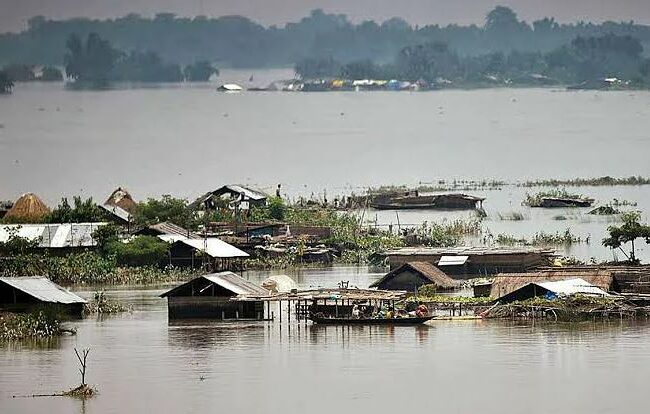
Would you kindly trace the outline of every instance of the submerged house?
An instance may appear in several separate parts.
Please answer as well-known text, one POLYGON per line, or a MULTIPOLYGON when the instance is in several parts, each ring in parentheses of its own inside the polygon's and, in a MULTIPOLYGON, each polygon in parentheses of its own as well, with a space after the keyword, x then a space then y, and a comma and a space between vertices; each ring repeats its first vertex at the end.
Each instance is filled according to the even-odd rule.
POLYGON ((4 218, 22 222, 41 222, 45 216, 46 216, 50 213, 50 209, 45 204, 39 197, 32 193, 26 193, 21 196, 5 214, 4 218))
POLYGON ((231 272, 223 272, 204 275, 189 281, 159 296, 168 299, 168 313, 169 319, 191 318, 207 318, 223 320, 234 319, 262 320, 269 317, 268 312, 265 316, 263 301, 234 301, 230 299, 240 295, 267 296, 269 291, 231 272))
POLYGON ((370 285, 370 287, 375 287, 382 290, 396 290, 412 292, 417 290, 420 286, 433 284, 437 290, 448 290, 456 288, 459 285, 456 281, 448 276, 432 264, 425 262, 407 262, 398 268, 391 271, 379 280, 370 285))
POLYGON ((371 207, 382 210, 403 209, 480 209, 485 198, 460 193, 429 195, 420 195, 416 193, 415 195, 403 196, 393 197, 395 196, 377 196, 371 203, 371 207))
POLYGON ((549 266, 554 254, 554 250, 535 248, 509 248, 469 247, 437 248, 427 247, 408 247, 387 251, 375 255, 375 258, 388 260, 391 270, 395 269, 407 262, 418 261, 431 263, 448 275, 456 279, 465 279, 477 276, 491 275, 501 273, 514 273, 525 272, 543 266, 549 266))
POLYGON ((578 294, 583 295, 603 297, 609 295, 606 291, 580 278, 566 280, 541 282, 531 282, 513 291, 498 298, 497 301, 501 303, 508 303, 516 301, 521 301, 538 297, 542 297, 549 300, 578 294))
POLYGON ((83 307, 86 302, 84 299, 54 283, 49 278, 37 276, 39 277, 0 277, 0 309, 5 311, 16 312, 27 312, 40 305, 47 305, 54 306, 69 315, 82 317, 83 307))
POLYGON ((515 274, 500 274, 494 277, 491 288, 490 296, 494 298, 499 298, 507 295, 523 287, 532 283, 537 283, 556 282, 575 279, 580 279, 606 292, 620 290, 618 283, 610 270, 598 268, 591 269, 580 269, 572 270, 570 269, 544 270, 536 272, 515 274))

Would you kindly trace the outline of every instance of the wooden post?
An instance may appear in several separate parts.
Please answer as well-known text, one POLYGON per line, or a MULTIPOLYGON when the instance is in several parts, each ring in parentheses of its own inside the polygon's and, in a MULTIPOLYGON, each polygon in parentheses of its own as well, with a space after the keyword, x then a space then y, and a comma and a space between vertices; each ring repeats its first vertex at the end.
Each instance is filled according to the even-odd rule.
POLYGON ((221 319, 224 320, 225 320, 225 312, 226 311, 222 310, 221 315, 221 319))
POLYGON ((280 300, 278 301, 279 307, 278 305, 279 311, 279 321, 281 324, 282 320, 282 301, 280 300))

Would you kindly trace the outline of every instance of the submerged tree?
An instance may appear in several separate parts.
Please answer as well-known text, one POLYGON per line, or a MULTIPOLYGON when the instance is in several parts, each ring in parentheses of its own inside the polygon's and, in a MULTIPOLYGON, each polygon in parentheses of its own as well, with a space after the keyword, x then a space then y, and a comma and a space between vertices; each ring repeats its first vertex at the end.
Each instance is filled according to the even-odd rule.
POLYGON ((0 94, 7 94, 11 93, 13 88, 14 84, 10 77, 3 71, 0 71, 0 94))
POLYGON ((111 72, 119 56, 119 52, 111 46, 110 42, 101 38, 97 33, 90 33, 85 43, 76 33, 69 36, 66 42, 66 46, 67 52, 64 57, 66 74, 71 78, 78 81, 101 82, 109 81, 111 72))
POLYGON ((650 226, 640 223, 640 213, 636 212, 629 212, 622 215, 623 224, 620 226, 610 226, 608 229, 609 237, 603 239, 602 244, 613 249, 619 248, 632 263, 637 261, 635 253, 635 240, 639 238, 644 238, 646 243, 650 243, 650 226), (631 251, 629 255, 625 254, 621 247, 622 245, 627 243, 631 243, 631 251))
POLYGON ((193 82, 204 82, 209 80, 212 75, 219 75, 219 70, 213 66, 210 62, 202 60, 203 61, 198 61, 193 64, 187 65, 184 69, 184 76, 186 81, 193 82))

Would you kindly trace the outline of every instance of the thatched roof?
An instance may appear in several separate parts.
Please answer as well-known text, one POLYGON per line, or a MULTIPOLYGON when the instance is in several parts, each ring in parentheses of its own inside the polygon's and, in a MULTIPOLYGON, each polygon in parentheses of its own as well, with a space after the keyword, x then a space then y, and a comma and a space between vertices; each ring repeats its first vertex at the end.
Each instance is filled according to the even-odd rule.
POLYGON ((50 213, 50 210, 39 197, 32 193, 26 193, 21 196, 14 204, 10 210, 6 213, 5 218, 17 218, 25 220, 33 220, 38 221, 50 213))
POLYGON ((493 281, 490 296, 496 298, 510 293, 532 282, 552 282, 580 278, 593 285, 606 291, 617 290, 617 284, 610 270, 597 268, 593 269, 567 269, 549 270, 527 273, 516 273, 500 274, 495 277, 493 281))
POLYGON ((427 279, 433 284, 442 289, 452 289, 457 287, 457 282, 448 276, 434 265, 428 262, 415 261, 413 262, 408 262, 393 270, 371 285, 371 287, 381 286, 382 283, 398 274, 399 274, 405 271, 411 271, 418 274, 427 279))
POLYGON ((124 210, 131 214, 134 214, 137 204, 127 190, 120 187, 118 187, 109 197, 104 204, 106 206, 110 206, 119 207, 124 210))

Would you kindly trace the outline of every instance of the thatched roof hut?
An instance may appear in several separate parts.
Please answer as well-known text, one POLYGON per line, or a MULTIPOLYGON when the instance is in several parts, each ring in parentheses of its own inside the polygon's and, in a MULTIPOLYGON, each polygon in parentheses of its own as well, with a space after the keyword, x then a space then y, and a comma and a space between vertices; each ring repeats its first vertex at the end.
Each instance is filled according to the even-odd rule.
POLYGON ((109 197, 103 205, 108 206, 118 207, 126 211, 131 214, 134 214, 137 204, 127 190, 122 188, 123 187, 118 187, 109 197))
POLYGON ((605 291, 618 291, 618 284, 610 270, 597 268, 591 269, 582 269, 571 270, 567 269, 547 270, 537 272, 510 274, 500 274, 495 277, 493 281, 490 296, 494 298, 501 297, 510 293, 530 283, 545 282, 551 282, 567 280, 579 278, 605 291))
POLYGON ((14 204, 10 210, 6 213, 5 218, 9 218, 18 219, 22 221, 39 221, 41 220, 50 213, 50 209, 45 204, 39 197, 32 193, 26 193, 21 196, 14 204))
POLYGON ((427 262, 419 262, 408 262, 396 269, 391 271, 379 280, 374 283, 370 286, 385 290, 401 290, 412 291, 424 285, 433 284, 440 290, 451 289, 458 287, 458 283, 432 264, 427 262))

